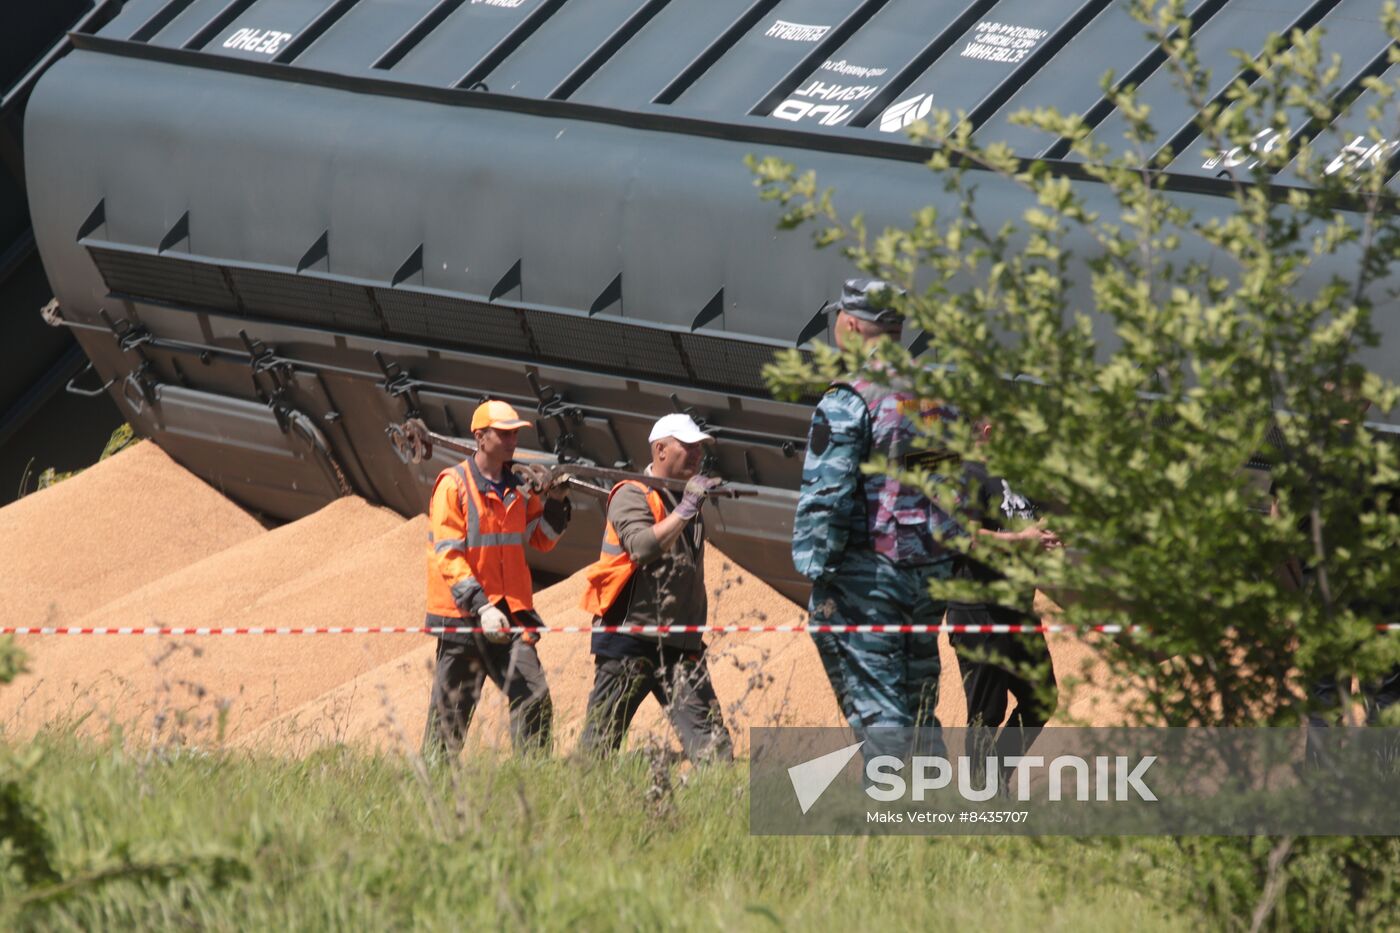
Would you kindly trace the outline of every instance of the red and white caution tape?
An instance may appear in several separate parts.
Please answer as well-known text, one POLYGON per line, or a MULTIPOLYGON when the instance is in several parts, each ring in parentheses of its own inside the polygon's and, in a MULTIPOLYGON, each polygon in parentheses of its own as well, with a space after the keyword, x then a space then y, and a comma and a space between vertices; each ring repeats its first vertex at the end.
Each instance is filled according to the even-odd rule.
MULTIPOLYGON (((970 634, 1147 633, 1147 626, 1097 625, 1078 627, 1059 624, 817 625, 789 624, 785 625, 719 625, 713 626, 639 625, 527 627, 512 627, 508 630, 515 633, 556 634, 631 634, 635 635, 763 633, 908 634, 961 633, 970 634)), ((119 635, 174 636, 287 635, 467 634, 479 632, 475 627, 374 626, 362 627, 77 627, 62 626, 25 627, 0 627, 0 635, 119 635)), ((1381 624, 1376 626, 1378 632, 1400 632, 1400 624, 1381 624)))

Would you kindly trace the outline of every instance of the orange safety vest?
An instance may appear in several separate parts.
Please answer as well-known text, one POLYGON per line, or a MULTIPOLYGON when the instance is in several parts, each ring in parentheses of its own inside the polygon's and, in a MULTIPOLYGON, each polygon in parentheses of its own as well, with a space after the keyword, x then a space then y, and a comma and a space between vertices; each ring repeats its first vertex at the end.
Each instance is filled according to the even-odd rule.
MULTIPOLYGON (((602 617, 617 600, 638 565, 626 552, 612 523, 608 520, 605 526, 599 559, 587 569, 585 590, 580 604, 581 608, 595 616, 602 617)), ((636 480, 624 480, 613 487, 608 498, 609 508, 613 497, 624 485, 633 485, 643 488, 655 522, 660 522, 666 515, 664 503, 658 491, 636 480)))
POLYGON ((544 520, 541 500, 512 485, 503 498, 487 485, 471 459, 443 471, 435 482, 429 510, 430 525, 427 558, 427 612, 437 615, 463 619, 464 615, 453 596, 453 587, 460 588, 474 579, 492 604, 505 600, 511 612, 533 609, 532 579, 525 555, 525 544, 542 551, 552 550, 559 536, 544 520))

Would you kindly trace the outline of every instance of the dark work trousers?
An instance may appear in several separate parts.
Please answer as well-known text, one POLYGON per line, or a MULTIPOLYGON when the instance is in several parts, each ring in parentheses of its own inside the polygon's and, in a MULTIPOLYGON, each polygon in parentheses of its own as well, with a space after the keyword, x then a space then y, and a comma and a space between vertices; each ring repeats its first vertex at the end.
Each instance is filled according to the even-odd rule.
MULTIPOLYGON (((1326 756, 1324 752, 1325 740, 1317 731, 1336 725, 1340 715, 1341 696, 1339 686, 1335 677, 1327 677, 1316 684, 1312 692, 1316 711, 1309 716, 1308 733, 1306 752, 1308 760, 1314 764, 1320 764, 1326 756)), ((1368 727, 1376 725, 1382 712, 1400 702, 1400 665, 1396 665, 1378 681, 1360 684, 1360 694, 1368 727)))
POLYGON ((422 755, 429 760, 455 759, 462 750, 467 730, 488 679, 507 696, 510 712, 510 728, 513 747, 518 752, 549 751, 552 719, 552 702, 542 666, 535 648, 525 643, 516 634, 508 644, 493 644, 478 634, 471 634, 467 642, 439 639, 427 721, 422 746, 422 755))
POLYGON ((595 657, 595 680, 587 702, 584 731, 580 738, 580 751, 600 757, 618 750, 638 709, 648 694, 654 695, 666 713, 679 738, 686 756, 693 762, 733 759, 732 745, 702 652, 665 652, 657 655, 617 658, 595 657))
MULTIPOLYGON (((958 655, 968 712, 969 727, 967 752, 977 763, 994 754, 1002 762, 1006 757, 1026 754, 1057 707, 1056 680, 1043 634, 989 634, 953 633, 949 640, 958 655), (1007 719, 1008 697, 1014 697, 1017 705, 1007 719), (1034 671, 1038 681, 1025 676, 1034 671), (1006 720, 999 736, 996 730, 1006 720)), ((966 607, 951 603, 946 617, 949 625, 974 624, 1031 625, 1040 624, 1036 617, 1001 606, 966 607)))

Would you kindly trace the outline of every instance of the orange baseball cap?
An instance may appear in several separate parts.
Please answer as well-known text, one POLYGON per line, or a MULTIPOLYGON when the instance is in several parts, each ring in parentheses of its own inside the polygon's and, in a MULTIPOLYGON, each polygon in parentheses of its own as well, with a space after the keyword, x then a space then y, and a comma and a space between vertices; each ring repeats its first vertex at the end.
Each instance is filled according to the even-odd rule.
POLYGON ((500 430, 517 430, 526 426, 530 423, 521 419, 515 409, 506 402, 498 400, 488 400, 477 407, 472 415, 471 428, 473 432, 487 428, 494 428, 500 430))

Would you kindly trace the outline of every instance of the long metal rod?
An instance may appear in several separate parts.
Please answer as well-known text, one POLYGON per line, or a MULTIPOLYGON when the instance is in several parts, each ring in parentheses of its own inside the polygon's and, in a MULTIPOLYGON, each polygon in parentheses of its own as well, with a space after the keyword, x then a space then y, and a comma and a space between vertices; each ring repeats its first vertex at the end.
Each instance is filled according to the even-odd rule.
MULTIPOLYGON (((572 488, 579 488, 594 494, 609 494, 611 484, 624 481, 640 482, 650 488, 680 493, 686 490, 686 481, 579 463, 562 463, 546 454, 519 456, 513 463, 547 467, 555 480, 566 478, 572 488), (589 478, 609 482, 609 489, 582 481, 589 478)), ((406 446, 402 453, 410 450, 426 459, 434 446, 467 456, 476 454, 478 448, 474 441, 440 434, 429 429, 421 420, 413 419, 400 425, 392 425, 389 434, 397 449, 402 441, 406 446)), ((712 498, 737 498, 758 495, 756 490, 721 487, 706 494, 712 498)))

